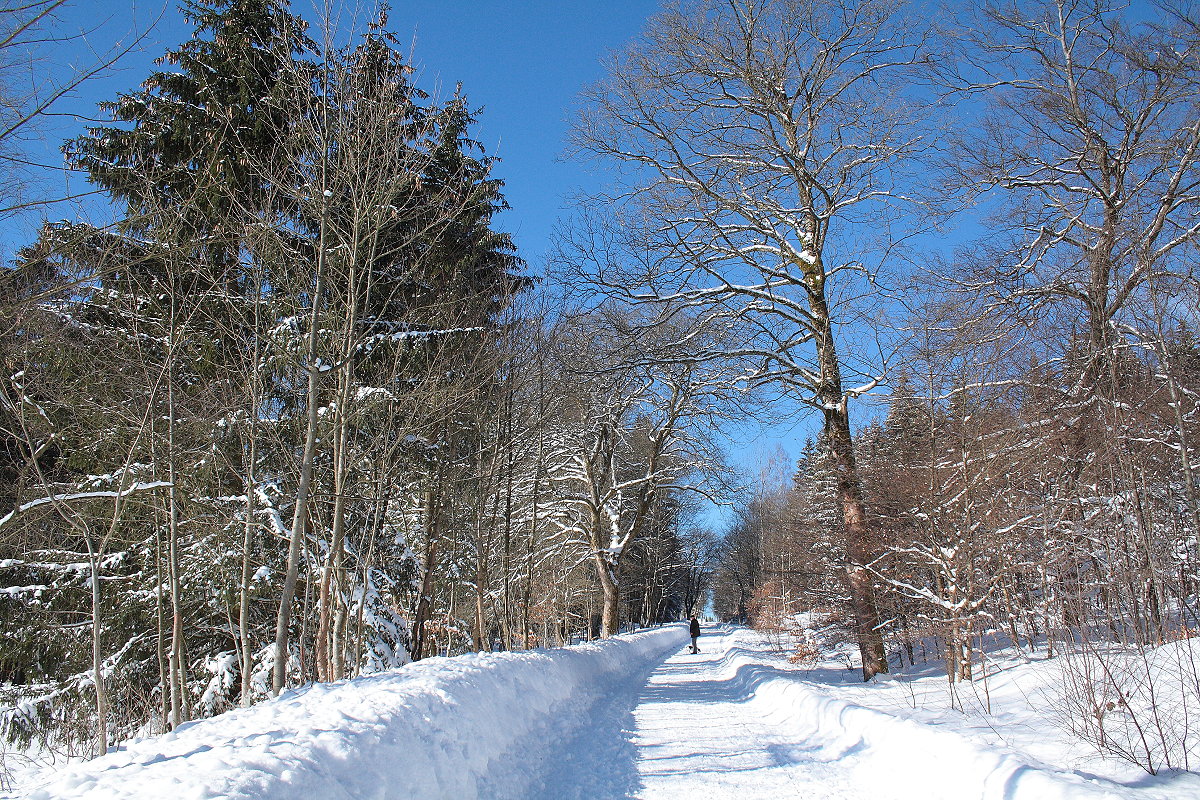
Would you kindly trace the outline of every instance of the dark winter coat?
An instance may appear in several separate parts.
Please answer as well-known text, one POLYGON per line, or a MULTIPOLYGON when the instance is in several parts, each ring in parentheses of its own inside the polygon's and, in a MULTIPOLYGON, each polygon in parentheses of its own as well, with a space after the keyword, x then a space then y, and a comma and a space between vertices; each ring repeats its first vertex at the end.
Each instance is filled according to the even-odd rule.
POLYGON ((697 620, 693 618, 690 623, 690 636, 694 638, 700 636, 700 626, 697 620))

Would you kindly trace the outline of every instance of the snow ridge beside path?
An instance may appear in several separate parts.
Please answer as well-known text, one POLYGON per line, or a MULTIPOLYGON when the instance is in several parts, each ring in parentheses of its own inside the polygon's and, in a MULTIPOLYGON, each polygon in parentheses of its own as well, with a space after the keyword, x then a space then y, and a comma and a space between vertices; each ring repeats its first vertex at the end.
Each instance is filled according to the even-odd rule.
POLYGON ((863 792, 878 798, 918 798, 930 800, 1129 800, 1128 787, 1030 763, 1012 751, 975 742, 957 733, 843 700, 803 679, 800 673, 766 663, 749 630, 733 630, 722 645, 726 648, 714 670, 722 681, 735 685, 762 720, 788 732, 788 738, 801 746, 804 760, 843 764, 863 792))
POLYGON ((638 674, 687 642, 687 626, 675 625, 560 650, 480 654, 425 660, 399 669, 340 683, 312 685, 259 705, 182 726, 173 733, 135 742, 100 758, 65 769, 26 796, 31 800, 277 800, 292 799, 521 797, 536 787, 550 743, 573 735, 588 722, 589 711, 610 687, 638 674))

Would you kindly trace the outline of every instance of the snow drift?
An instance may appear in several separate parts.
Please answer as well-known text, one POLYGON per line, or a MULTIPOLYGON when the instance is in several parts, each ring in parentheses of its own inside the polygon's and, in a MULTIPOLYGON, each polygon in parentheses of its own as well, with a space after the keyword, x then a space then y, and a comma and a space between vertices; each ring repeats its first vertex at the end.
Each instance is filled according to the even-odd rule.
POLYGON ((590 709, 614 683, 623 682, 657 664, 668 651, 681 647, 688 637, 685 626, 672 626, 560 650, 472 655, 430 659, 395 670, 343 682, 309 686, 260 705, 182 726, 171 734, 132 743, 101 758, 66 769, 27 795, 32 800, 129 800, 147 798, 175 800, 305 798, 463 798, 481 796, 523 796, 533 789, 549 742, 560 741, 586 725, 590 709))

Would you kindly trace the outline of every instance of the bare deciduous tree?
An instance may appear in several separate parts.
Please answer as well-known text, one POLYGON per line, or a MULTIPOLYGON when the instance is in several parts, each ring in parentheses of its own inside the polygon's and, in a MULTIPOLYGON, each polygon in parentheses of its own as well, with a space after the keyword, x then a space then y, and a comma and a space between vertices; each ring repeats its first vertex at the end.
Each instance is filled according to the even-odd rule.
POLYGON ((977 124, 961 126, 952 147, 958 183, 972 195, 994 200, 998 208, 988 221, 993 232, 978 257, 974 275, 955 283, 978 294, 982 308, 996 311, 989 324, 1028 327, 1038 320, 1052 320, 1063 329, 1078 324, 1084 332, 1086 351, 1071 398, 1112 395, 1120 324, 1131 301, 1153 280, 1162 288, 1192 272, 1200 228, 1200 32, 1195 19, 1165 8, 1160 23, 1136 23, 1107 0, 1057 0, 986 7, 968 23, 956 57, 941 75, 958 92, 984 95, 989 105, 977 124))
MULTIPOLYGON (((822 0, 712 0, 677 4, 653 20, 638 43, 611 59, 608 79, 589 91, 573 139, 576 152, 619 165, 625 178, 605 200, 616 206, 642 259, 611 258, 608 245, 582 231, 566 260, 592 264, 588 278, 609 294, 631 302, 667 301, 737 330, 743 341, 731 354, 754 363, 746 378, 756 385, 769 385, 821 412, 837 467, 838 489, 848 543, 847 579, 853 596, 865 678, 888 669, 867 564, 876 549, 857 476, 850 423, 850 402, 876 385, 879 377, 867 374, 860 386, 847 385, 846 326, 852 322, 853 306, 838 305, 839 293, 864 277, 866 255, 846 237, 850 222, 868 223, 874 231, 884 230, 895 201, 898 172, 922 144, 911 124, 915 111, 891 81, 920 58, 919 25, 891 2, 822 0)), ((724 357, 726 353, 700 353, 699 357, 724 357)))

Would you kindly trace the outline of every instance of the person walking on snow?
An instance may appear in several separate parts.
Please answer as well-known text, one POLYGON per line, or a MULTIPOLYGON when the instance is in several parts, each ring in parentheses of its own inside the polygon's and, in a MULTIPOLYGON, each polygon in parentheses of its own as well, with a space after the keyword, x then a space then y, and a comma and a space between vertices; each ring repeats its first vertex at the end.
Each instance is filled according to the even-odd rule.
POLYGON ((695 615, 692 615, 690 619, 691 652, 694 654, 699 653, 697 642, 700 634, 700 626, 695 615))

